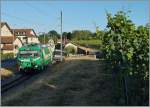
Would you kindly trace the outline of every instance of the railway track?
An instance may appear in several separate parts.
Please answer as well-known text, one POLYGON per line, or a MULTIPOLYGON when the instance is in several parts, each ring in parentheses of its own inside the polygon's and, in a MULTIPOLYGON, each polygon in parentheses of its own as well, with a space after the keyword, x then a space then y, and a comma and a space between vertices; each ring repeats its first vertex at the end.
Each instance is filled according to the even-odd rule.
MULTIPOLYGON (((33 74, 15 74, 17 75, 14 79, 7 82, 1 84, 1 94, 5 93, 5 92, 14 87, 22 83, 26 80, 27 80, 33 76, 35 75, 33 74)), ((53 61, 52 65, 56 64, 59 62, 53 61)))
POLYGON ((33 76, 31 75, 20 75, 22 74, 19 75, 14 79, 6 83, 1 85, 1 94, 5 93, 5 92, 14 87, 20 84, 31 77, 33 76))

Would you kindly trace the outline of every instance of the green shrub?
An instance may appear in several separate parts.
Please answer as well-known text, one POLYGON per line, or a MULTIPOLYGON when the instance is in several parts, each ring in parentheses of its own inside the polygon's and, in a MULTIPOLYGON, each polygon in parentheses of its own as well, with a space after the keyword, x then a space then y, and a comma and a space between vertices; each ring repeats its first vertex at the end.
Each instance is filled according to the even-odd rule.
POLYGON ((72 54, 76 54, 77 53, 75 48, 71 46, 69 46, 65 48, 66 53, 67 55, 72 54))
POLYGON ((1 60, 7 59, 14 58, 14 53, 4 53, 6 54, 1 53, 1 60))

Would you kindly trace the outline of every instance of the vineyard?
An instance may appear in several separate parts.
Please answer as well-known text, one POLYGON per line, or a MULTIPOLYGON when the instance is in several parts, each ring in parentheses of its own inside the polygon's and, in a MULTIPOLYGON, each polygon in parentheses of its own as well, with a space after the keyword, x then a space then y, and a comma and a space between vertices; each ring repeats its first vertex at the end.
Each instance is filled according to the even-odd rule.
POLYGON ((120 11, 116 13, 118 14, 113 15, 109 13, 107 13, 107 27, 104 34, 98 27, 96 33, 100 38, 101 42, 100 48, 103 52, 104 54, 104 58, 111 63, 111 67, 107 68, 110 69, 115 76, 118 81, 118 87, 120 87, 117 94, 117 96, 119 100, 119 96, 123 98, 124 96, 126 105, 148 105, 149 99, 149 47, 149 27, 148 25, 142 26, 136 26, 130 19, 127 12, 120 11), (122 97, 122 92, 124 95, 122 97))

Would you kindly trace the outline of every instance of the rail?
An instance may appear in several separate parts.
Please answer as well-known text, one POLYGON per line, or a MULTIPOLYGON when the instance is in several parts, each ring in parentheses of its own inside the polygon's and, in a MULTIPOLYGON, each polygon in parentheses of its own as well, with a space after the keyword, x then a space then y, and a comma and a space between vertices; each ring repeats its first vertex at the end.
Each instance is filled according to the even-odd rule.
POLYGON ((33 75, 21 75, 21 74, 14 79, 13 80, 1 85, 1 94, 2 94, 7 91, 13 87, 14 87, 19 84, 20 84, 31 77, 33 75))

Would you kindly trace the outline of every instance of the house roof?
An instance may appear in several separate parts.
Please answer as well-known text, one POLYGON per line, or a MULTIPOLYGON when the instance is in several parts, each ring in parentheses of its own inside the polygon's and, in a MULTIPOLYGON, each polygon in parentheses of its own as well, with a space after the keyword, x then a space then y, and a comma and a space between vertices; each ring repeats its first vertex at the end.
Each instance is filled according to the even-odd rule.
POLYGON ((78 46, 76 45, 75 45, 70 42, 66 44, 65 47, 71 46, 76 47, 78 46))
POLYGON ((83 50, 91 51, 95 51, 95 49, 85 47, 81 46, 79 46, 77 47, 83 50))
POLYGON ((2 45, 4 46, 0 49, 5 50, 13 50, 14 48, 15 47, 11 44, 7 45, 9 44, 5 45, 2 45))
POLYGON ((1 42, 1 44, 12 44, 13 42, 16 38, 15 36, 0 36, 1 42))
POLYGON ((2 28, 5 24, 10 31, 12 34, 12 31, 8 24, 6 23, 8 22, 0 22, 0 27, 2 28))
POLYGON ((1 27, 3 27, 6 23, 7 22, 1 22, 1 27))
MULTIPOLYGON (((62 43, 64 44, 68 44, 69 43, 69 39, 62 39, 62 43)), ((58 38, 57 43, 61 43, 61 39, 59 39, 58 38)))
POLYGON ((36 37, 37 36, 34 30, 32 29, 12 29, 12 31, 14 31, 15 36, 20 36, 21 35, 29 37, 36 37), (31 33, 32 32, 34 33, 31 33))

